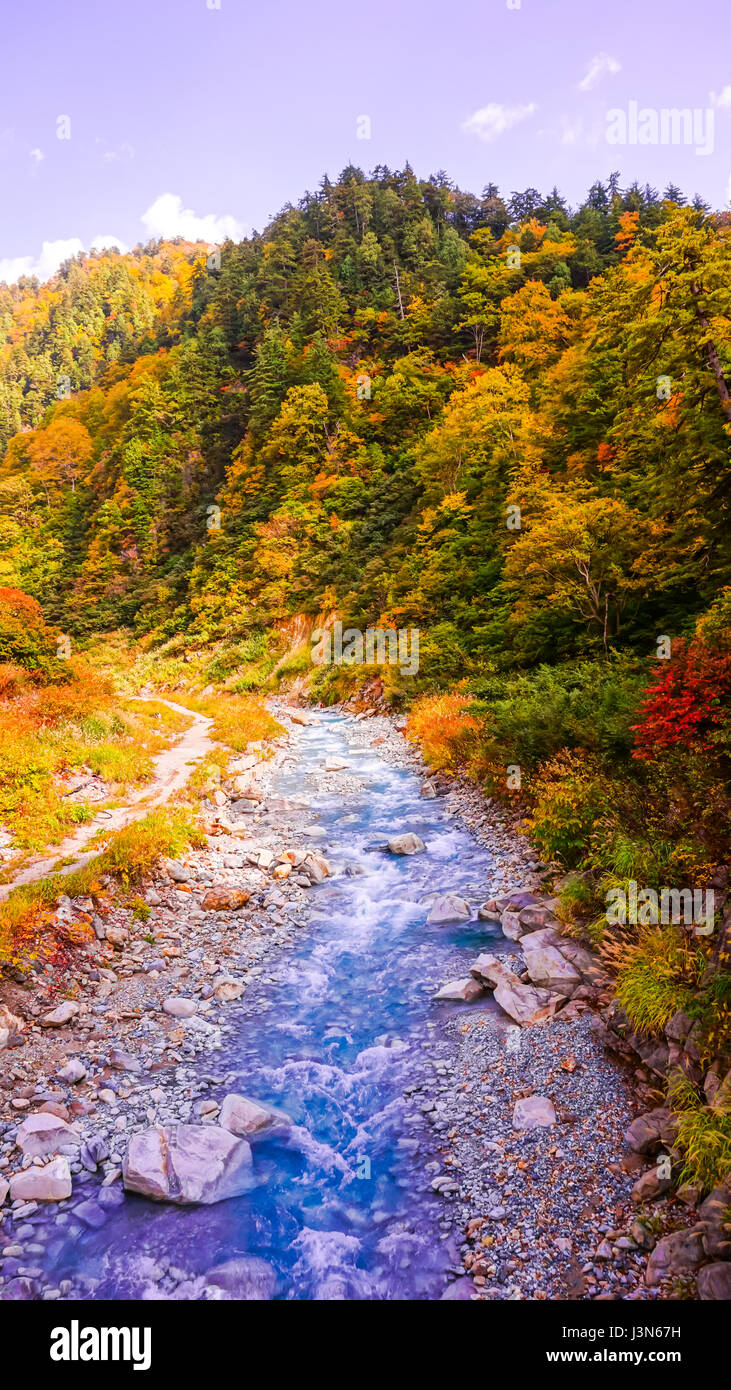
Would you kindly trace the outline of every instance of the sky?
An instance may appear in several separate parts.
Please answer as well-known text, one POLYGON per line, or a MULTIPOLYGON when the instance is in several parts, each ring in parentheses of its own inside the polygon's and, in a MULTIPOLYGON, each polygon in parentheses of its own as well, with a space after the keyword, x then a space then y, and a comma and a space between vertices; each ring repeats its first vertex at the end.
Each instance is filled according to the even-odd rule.
POLYGON ((367 171, 380 164, 399 169, 408 161, 420 177, 443 169, 459 187, 477 193, 494 181, 505 195, 531 185, 544 192, 556 185, 572 204, 579 203, 593 181, 619 169, 623 186, 637 178, 663 190, 671 181, 719 209, 728 207, 731 190, 731 21, 728 0, 516 0, 249 0, 122 0, 116 7, 93 0, 34 0, 6 10, 0 93, 0 282, 33 272, 46 279, 67 256, 105 243, 127 248, 156 236, 181 236, 215 243, 262 229, 273 214, 352 162, 367 171), (696 112, 694 124, 661 125, 662 109, 696 112))

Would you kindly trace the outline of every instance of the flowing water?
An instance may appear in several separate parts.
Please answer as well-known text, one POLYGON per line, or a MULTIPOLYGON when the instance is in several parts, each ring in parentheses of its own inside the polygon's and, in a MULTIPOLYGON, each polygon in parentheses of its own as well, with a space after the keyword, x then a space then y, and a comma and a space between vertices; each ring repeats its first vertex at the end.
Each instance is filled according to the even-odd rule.
POLYGON ((56 1257, 56 1278, 75 1268, 95 1279, 91 1298, 143 1297, 151 1260, 168 1260, 194 1277, 236 1257, 257 1256, 277 1271, 276 1297, 288 1299, 439 1299, 458 1254, 441 1198, 431 1191, 431 1180, 440 1170, 434 1132, 422 1112, 423 1094, 413 1101, 406 1092, 434 1074, 433 1065, 453 1044, 443 1036, 443 1019, 465 1006, 432 1004, 432 988, 466 971, 479 949, 511 950, 498 930, 476 919, 476 908, 490 892, 490 856, 446 814, 444 801, 421 799, 419 778, 345 742, 343 716, 326 714, 298 738, 299 760, 278 774, 272 795, 309 806, 304 819, 325 831, 313 844, 327 856, 333 876, 307 894, 310 922, 296 933, 294 948, 266 961, 267 983, 250 986, 234 1026, 225 1036, 223 1051, 200 1063, 203 1073, 235 1074, 235 1081, 206 1094, 245 1093, 288 1111, 297 1126, 289 1143, 273 1139, 254 1147, 257 1187, 245 1196, 207 1207, 177 1208, 128 1196, 101 1230, 63 1244, 56 1257), (344 757, 365 788, 354 795, 308 793, 305 777, 332 755, 344 757), (432 896, 446 891, 460 892, 473 906, 473 921, 459 926, 432 927, 425 922, 432 896), (412 829, 426 842, 427 852, 400 858, 382 851, 387 836, 412 829))

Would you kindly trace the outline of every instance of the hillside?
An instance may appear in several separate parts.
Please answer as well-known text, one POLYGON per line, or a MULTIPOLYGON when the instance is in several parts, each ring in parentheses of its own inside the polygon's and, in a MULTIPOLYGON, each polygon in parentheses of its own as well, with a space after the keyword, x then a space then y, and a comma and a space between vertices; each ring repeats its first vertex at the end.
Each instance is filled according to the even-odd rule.
POLYGON ((245 753, 236 725, 268 728, 259 697, 286 692, 321 704, 404 713, 408 737, 445 784, 476 787, 533 847, 564 933, 597 953, 612 984, 611 1023, 642 1059, 642 1079, 681 1114, 677 1177, 705 1193, 728 1172, 731 978, 727 900, 731 846, 731 215, 686 202, 680 190, 595 183, 581 207, 569 209, 559 193, 462 193, 443 173, 424 181, 404 171, 345 169, 240 244, 152 243, 131 253, 78 257, 46 285, 28 279, 0 292, 0 826, 17 852, 43 852, 89 812, 64 803, 57 780, 84 759, 109 796, 148 779, 166 740, 119 693, 174 691, 199 715, 215 717, 228 748, 245 753), (313 663, 313 628, 373 629, 419 632, 418 662, 313 663), (692 917, 657 915, 666 892, 695 894, 692 917), (673 1074, 673 1025, 687 1020, 673 1074), (620 899, 635 909, 623 918, 608 911, 620 899))

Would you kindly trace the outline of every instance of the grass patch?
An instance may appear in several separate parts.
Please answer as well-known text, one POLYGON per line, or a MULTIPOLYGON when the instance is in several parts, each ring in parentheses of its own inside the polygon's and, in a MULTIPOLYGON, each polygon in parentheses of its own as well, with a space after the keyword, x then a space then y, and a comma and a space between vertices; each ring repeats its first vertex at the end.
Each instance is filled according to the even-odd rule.
POLYGON ((669 926, 665 928, 649 928, 643 931, 638 942, 624 946, 617 977, 617 997, 633 1028, 642 1035, 658 1033, 678 1010, 688 1010, 692 1005, 699 982, 706 965, 705 957, 696 944, 690 944, 676 927, 669 926))
POLYGON ((215 695, 184 698, 182 702, 189 708, 212 718, 213 722, 212 730, 213 736, 235 752, 244 752, 250 743, 263 741, 285 733, 283 726, 271 715, 262 701, 254 697, 223 692, 215 695))
POLYGON ((731 1115, 728 1111, 716 1110, 706 1105, 705 1099, 701 1099, 684 1073, 675 1072, 671 1078, 668 1093, 669 1103, 678 1116, 679 1125, 675 1143, 683 1158, 683 1166, 679 1182, 692 1182, 707 1192, 722 1182, 731 1171, 731 1115))
POLYGON ((12 962, 21 956, 37 954, 39 940, 48 926, 52 909, 61 893, 71 897, 90 894, 97 890, 102 879, 112 877, 126 889, 142 881, 165 856, 177 858, 188 844, 202 846, 206 840, 194 825, 188 811, 158 809, 114 834, 102 853, 77 870, 66 875, 50 877, 15 889, 0 906, 0 964, 12 962))

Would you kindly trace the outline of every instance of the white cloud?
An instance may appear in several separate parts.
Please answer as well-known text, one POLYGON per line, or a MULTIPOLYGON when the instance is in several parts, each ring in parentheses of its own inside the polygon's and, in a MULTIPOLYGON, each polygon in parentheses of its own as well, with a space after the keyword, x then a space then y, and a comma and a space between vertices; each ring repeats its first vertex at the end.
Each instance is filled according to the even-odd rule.
POLYGON ((605 52, 600 52, 591 59, 587 72, 579 84, 579 90, 588 91, 594 88, 605 75, 613 75, 621 71, 621 64, 615 59, 605 52))
POLYGON ((30 256, 0 259, 0 282, 13 283, 22 276, 36 276, 41 280, 47 280, 54 274, 65 260, 84 250, 83 245, 77 237, 48 242, 44 242, 40 254, 37 258, 30 256))
MULTIPOLYGON (((35 276, 42 282, 51 278, 56 272, 65 260, 84 252, 85 248, 80 239, 72 237, 44 243, 39 257, 27 256, 0 259, 0 283, 12 284, 23 276, 35 276)), ((113 247, 124 253, 128 249, 124 243, 114 236, 96 236, 90 244, 90 251, 98 251, 106 247, 113 247)))
MULTIPOLYGON (((244 235, 244 228, 233 216, 210 214, 198 217, 193 211, 183 208, 181 197, 171 194, 162 194, 141 217, 149 237, 169 239, 180 236, 186 240, 218 244, 228 237, 240 241, 244 235)), ((65 260, 86 250, 80 238, 73 237, 44 243, 38 257, 30 255, 0 259, 0 283, 12 284, 22 276, 35 276, 42 281, 50 279, 65 260)), ((128 249, 127 245, 113 234, 94 236, 89 245, 89 252, 96 252, 112 247, 124 255, 128 249)))
POLYGON ((731 85, 726 85, 720 93, 710 92, 710 98, 711 104, 718 109, 731 109, 731 85))
POLYGON ((107 249, 117 249, 121 254, 125 254, 129 249, 126 244, 116 237, 112 235, 103 235, 94 237, 90 244, 89 250, 92 252, 98 252, 107 249))
POLYGON ((30 151, 30 157, 34 162, 37 167, 45 158, 43 151, 39 148, 35 148, 30 151))
POLYGON ((475 111, 462 125, 463 132, 475 136, 486 142, 491 142, 516 125, 534 114, 538 109, 535 103, 514 107, 506 107, 496 103, 491 103, 475 111))
POLYGON ((164 193, 157 198, 141 217, 150 237, 169 239, 180 237, 188 241, 200 241, 217 244, 229 237, 234 240, 241 240, 244 234, 243 226, 231 215, 218 216, 212 213, 202 216, 196 215, 192 210, 184 208, 181 197, 171 193, 164 193))

